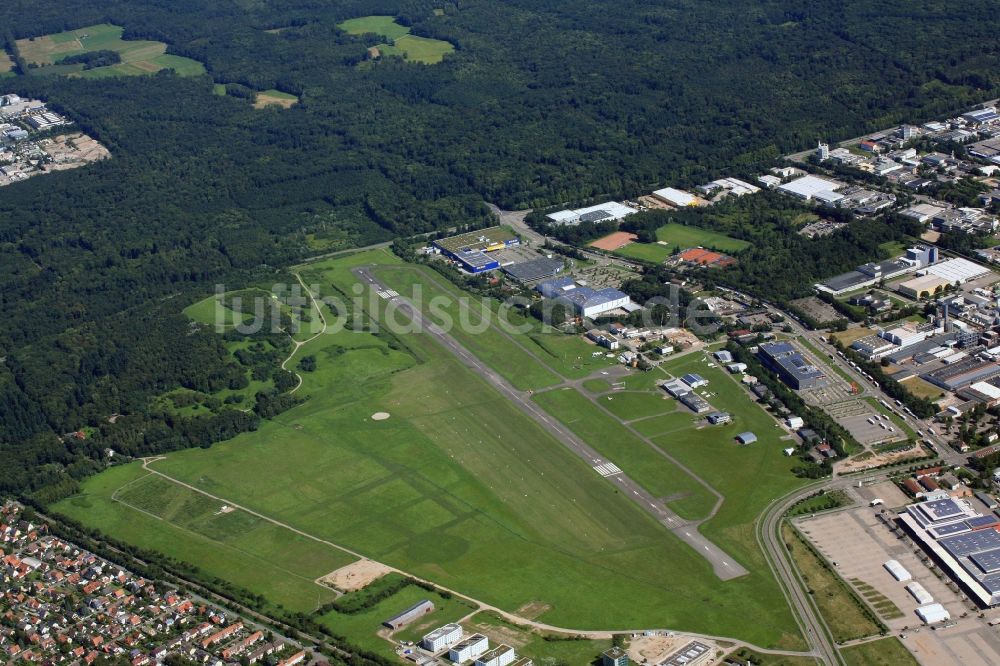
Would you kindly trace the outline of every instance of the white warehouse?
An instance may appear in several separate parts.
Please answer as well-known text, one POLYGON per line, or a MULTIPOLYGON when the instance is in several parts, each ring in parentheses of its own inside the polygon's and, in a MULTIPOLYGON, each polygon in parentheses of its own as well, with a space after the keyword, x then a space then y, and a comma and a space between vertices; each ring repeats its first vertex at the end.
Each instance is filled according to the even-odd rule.
POLYGON ((697 205, 698 201, 697 197, 685 191, 670 187, 653 191, 652 196, 672 206, 679 207, 684 207, 697 205))

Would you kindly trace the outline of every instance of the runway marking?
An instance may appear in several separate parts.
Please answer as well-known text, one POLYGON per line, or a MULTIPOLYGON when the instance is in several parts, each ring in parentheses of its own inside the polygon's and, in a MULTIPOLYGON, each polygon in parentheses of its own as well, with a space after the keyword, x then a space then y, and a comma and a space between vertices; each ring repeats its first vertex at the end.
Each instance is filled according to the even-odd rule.
POLYGON ((615 464, 609 462, 594 466, 594 468, 601 476, 606 477, 617 475, 622 473, 622 470, 615 464))

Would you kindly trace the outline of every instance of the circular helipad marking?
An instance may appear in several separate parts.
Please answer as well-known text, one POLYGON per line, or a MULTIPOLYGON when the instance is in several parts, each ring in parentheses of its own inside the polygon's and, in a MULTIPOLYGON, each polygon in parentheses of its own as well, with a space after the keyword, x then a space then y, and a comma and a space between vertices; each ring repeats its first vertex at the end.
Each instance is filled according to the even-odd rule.
POLYGON ((382 421, 388 419, 391 415, 387 412, 376 412, 371 416, 372 420, 377 421, 382 421))

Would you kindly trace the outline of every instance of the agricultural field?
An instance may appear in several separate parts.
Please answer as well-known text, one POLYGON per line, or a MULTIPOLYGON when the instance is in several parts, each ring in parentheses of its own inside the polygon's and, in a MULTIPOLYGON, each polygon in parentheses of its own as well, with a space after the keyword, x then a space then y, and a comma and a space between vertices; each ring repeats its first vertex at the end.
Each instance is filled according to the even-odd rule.
MULTIPOLYGON (((708 563, 663 528, 433 340, 418 333, 397 337, 377 330, 362 316, 346 327, 306 343, 293 357, 315 355, 317 370, 303 374, 306 402, 260 425, 259 430, 204 449, 177 451, 150 466, 163 474, 381 562, 514 612, 526 607, 541 622, 578 629, 662 626, 744 638, 760 645, 797 648, 803 644, 777 583, 762 569, 726 583, 716 579, 708 563), (376 411, 390 414, 386 420, 372 420, 376 411)), ((111 497, 138 472, 131 466, 115 468, 88 481, 82 494, 59 503, 57 510, 119 539, 161 549, 185 560, 226 559, 230 552, 185 524, 165 530, 165 523, 111 497)), ((312 264, 302 274, 306 281, 348 294, 355 283, 350 267, 369 263, 400 264, 388 251, 374 251, 312 264)), ((250 571, 239 583, 274 600, 276 584, 250 571)), ((340 617, 335 627, 357 640, 368 640, 376 628, 369 621, 356 628, 340 617)), ((335 568, 335 563, 309 561, 308 579, 335 568)), ((384 300, 365 301, 366 313, 386 314, 384 300)), ((316 607, 316 594, 296 596, 296 608, 316 607)), ((235 567, 219 575, 235 578, 235 567)))
POLYGON ((283 108, 290 108, 299 102, 299 98, 295 95, 272 89, 257 92, 253 107, 259 109, 265 108, 269 106, 277 106, 283 108))
POLYGON ((446 41, 411 35, 410 28, 397 23, 395 17, 375 15, 350 19, 339 24, 339 28, 352 35, 374 34, 385 38, 388 42, 375 45, 382 56, 400 56, 409 61, 431 64, 440 63, 446 55, 454 51, 454 46, 446 41))
POLYGON ((27 63, 38 66, 31 69, 31 74, 58 74, 96 78, 126 75, 149 75, 165 69, 174 69, 180 76, 193 76, 203 74, 205 69, 201 62, 179 56, 166 54, 166 43, 144 40, 122 40, 123 28, 109 24, 98 24, 70 31, 31 38, 16 40, 18 50, 27 63), (121 63, 85 70, 83 64, 59 64, 64 58, 102 50, 115 51, 121 56, 121 63))
POLYGON ((671 223, 656 229, 657 240, 666 243, 670 246, 677 246, 684 248, 702 246, 724 252, 738 252, 750 246, 747 241, 732 238, 723 234, 708 229, 671 223))

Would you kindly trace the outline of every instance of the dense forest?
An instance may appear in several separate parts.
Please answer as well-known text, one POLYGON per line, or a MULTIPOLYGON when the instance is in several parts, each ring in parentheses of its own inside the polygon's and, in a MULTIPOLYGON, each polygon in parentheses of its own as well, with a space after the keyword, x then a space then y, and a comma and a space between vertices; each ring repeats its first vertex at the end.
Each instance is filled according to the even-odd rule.
MULTIPOLYGON (((958 8, 941 0, 846 0, 829 4, 800 0, 449 0, 51 0, 45 3, 11 0, 0 3, 0 39, 27 75, 3 79, 4 90, 45 99, 109 148, 114 158, 89 167, 33 179, 0 190, 0 396, 0 492, 68 487, 71 477, 89 473, 105 446, 137 452, 203 444, 254 426, 256 416, 236 411, 172 423, 150 408, 150 398, 176 386, 208 385, 226 375, 230 359, 212 333, 191 330, 179 311, 217 283, 244 285, 308 255, 486 219, 485 199, 509 208, 540 207, 643 192, 667 182, 682 185, 769 165, 781 152, 903 121, 920 121, 996 95, 1000 57, 993 2, 972 0, 958 8), (156 76, 94 80, 57 77, 29 69, 13 50, 15 40, 103 22, 124 26, 125 38, 161 40, 171 53, 203 61, 209 75, 184 79, 165 70, 156 76), (335 26, 343 19, 376 13, 396 16, 417 35, 447 40, 457 48, 438 65, 420 65, 393 58, 365 62, 366 50, 377 38, 349 36, 335 26), (244 98, 212 95, 213 83, 293 93, 302 101, 292 109, 253 109, 244 98), (88 425, 100 429, 94 442, 63 445, 55 435, 88 425), (111 427, 109 415, 125 415, 111 427)), ((803 244, 776 238, 743 263, 747 283, 764 280, 766 263, 821 261, 840 267, 847 257, 797 256, 803 244)), ((882 229, 864 227, 851 260, 887 236, 882 229)), ((791 268, 779 275, 797 290, 803 276, 791 268)))

